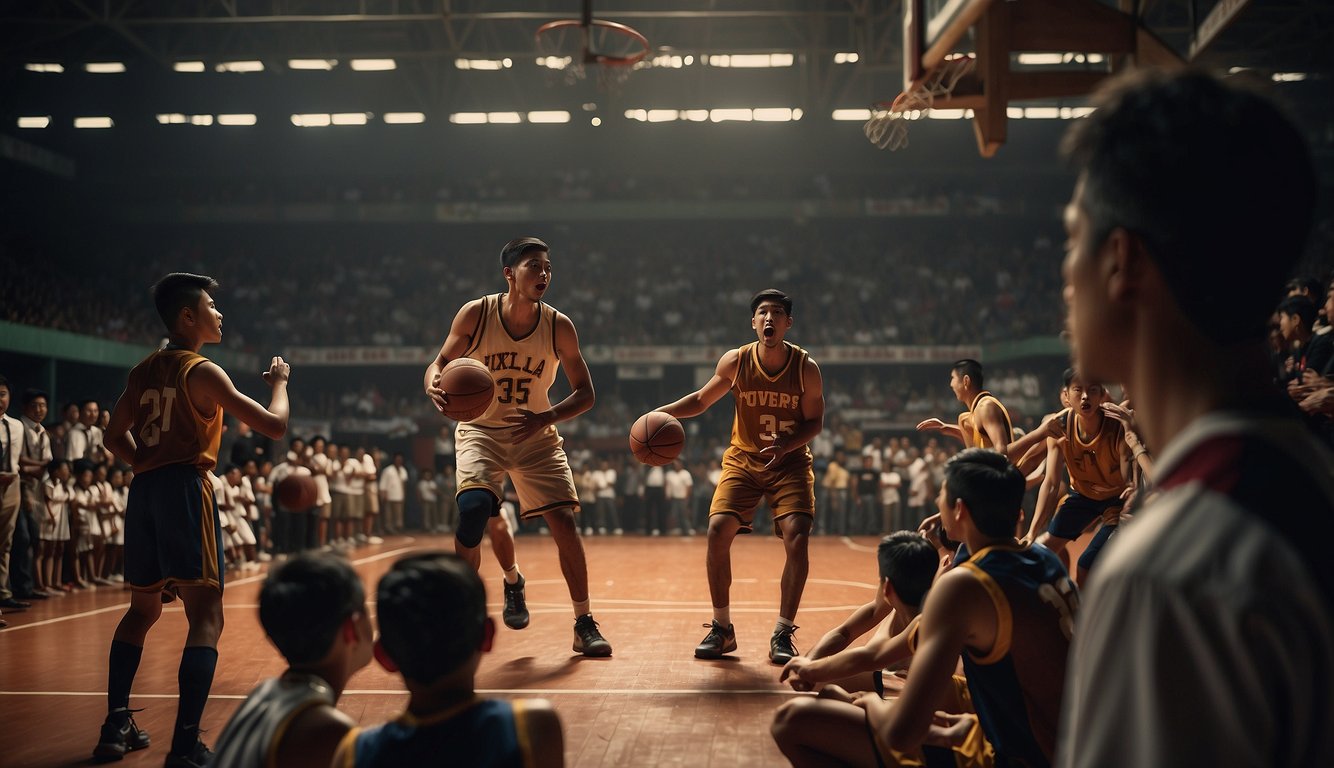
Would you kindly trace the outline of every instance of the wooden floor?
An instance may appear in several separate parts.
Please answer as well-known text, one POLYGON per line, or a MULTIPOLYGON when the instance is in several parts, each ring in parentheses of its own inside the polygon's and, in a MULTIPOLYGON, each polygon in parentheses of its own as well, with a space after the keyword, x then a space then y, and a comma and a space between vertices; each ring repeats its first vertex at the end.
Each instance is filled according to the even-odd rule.
MULTIPOLYGON (((573 614, 552 541, 529 535, 518 540, 519 563, 527 579, 532 624, 521 632, 501 628, 494 650, 483 662, 476 684, 480 694, 502 698, 543 697, 553 702, 563 719, 568 766, 775 765, 783 761, 768 732, 772 711, 794 693, 777 682, 778 669, 767 661, 768 640, 776 618, 783 549, 773 536, 738 537, 734 547, 731 610, 740 648, 732 659, 700 662, 692 656, 711 616, 704 566, 704 538, 587 537, 593 612, 616 652, 611 659, 586 659, 571 653, 573 614)), ((110 638, 128 600, 126 591, 107 588, 39 603, 24 613, 4 615, 11 625, 0 634, 0 766, 62 766, 87 764, 105 711, 106 659, 110 638)), ((230 581, 225 594, 226 627, 219 646, 220 660, 203 724, 211 743, 252 686, 286 666, 259 627, 256 602, 262 573, 230 581)), ((857 606, 872 598, 877 579, 873 538, 814 537, 810 549, 811 569, 798 621, 797 647, 804 651, 857 606)), ((187 625, 178 603, 168 607, 149 637, 130 706, 145 708, 135 718, 155 739, 152 747, 127 758, 122 765, 161 765, 176 709, 176 671, 187 625)), ((407 699, 400 680, 373 663, 353 677, 338 706, 361 724, 375 724, 399 714, 407 699)), ((374 584, 395 558, 415 549, 452 546, 448 536, 418 538, 394 537, 381 546, 360 548, 350 555, 373 598, 374 584)), ((493 559, 483 558, 491 613, 500 619, 500 572, 493 559)))

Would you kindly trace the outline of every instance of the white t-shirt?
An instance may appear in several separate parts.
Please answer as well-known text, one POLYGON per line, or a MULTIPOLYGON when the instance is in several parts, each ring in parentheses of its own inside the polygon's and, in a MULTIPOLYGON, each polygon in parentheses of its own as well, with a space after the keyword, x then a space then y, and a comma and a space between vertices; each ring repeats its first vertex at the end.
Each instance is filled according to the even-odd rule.
POLYGON ((597 498, 614 499, 616 494, 616 485, 617 475, 616 470, 608 468, 594 470, 594 478, 597 489, 597 498))
POLYGON ((317 490, 316 505, 321 506, 331 502, 329 478, 332 473, 331 463, 327 455, 323 453, 315 453, 310 458, 311 469, 317 490))
POLYGON ((909 495, 908 502, 910 506, 919 507, 927 503, 930 490, 930 471, 924 459, 917 457, 908 468, 909 478, 909 495))
POLYGON ((392 502, 403 502, 405 498, 405 491, 408 475, 406 468, 390 464, 382 471, 380 477, 380 489, 387 501, 392 502))
POLYGON ((418 493, 422 501, 429 502, 433 502, 438 500, 437 487, 434 480, 420 479, 417 484, 418 493))
POLYGON ((687 499, 694 479, 688 470, 682 469, 665 472, 665 494, 667 499, 687 499))
POLYGON ((80 423, 76 428, 69 431, 66 438, 66 459, 72 461, 96 456, 101 451, 103 444, 103 437, 102 430, 96 426, 85 426, 80 423))
POLYGON ((881 473, 882 497, 882 504, 887 505, 898 505, 900 502, 900 491, 902 484, 902 477, 898 472, 889 471, 881 473))
POLYGON ((662 466, 655 466, 649 468, 646 474, 645 481, 645 487, 651 488, 656 487, 660 488, 664 486, 666 472, 662 466))

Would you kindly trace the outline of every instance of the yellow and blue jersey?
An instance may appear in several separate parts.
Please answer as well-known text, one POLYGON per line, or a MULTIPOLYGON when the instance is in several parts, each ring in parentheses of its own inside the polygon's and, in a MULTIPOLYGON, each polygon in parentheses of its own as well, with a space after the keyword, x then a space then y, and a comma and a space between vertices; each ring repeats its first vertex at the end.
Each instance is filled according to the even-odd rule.
POLYGON ((523 701, 484 700, 475 698, 453 708, 422 719, 407 713, 390 722, 366 730, 354 729, 345 736, 339 751, 343 768, 358 768, 436 765, 456 765, 474 768, 523 768, 535 764, 523 701))

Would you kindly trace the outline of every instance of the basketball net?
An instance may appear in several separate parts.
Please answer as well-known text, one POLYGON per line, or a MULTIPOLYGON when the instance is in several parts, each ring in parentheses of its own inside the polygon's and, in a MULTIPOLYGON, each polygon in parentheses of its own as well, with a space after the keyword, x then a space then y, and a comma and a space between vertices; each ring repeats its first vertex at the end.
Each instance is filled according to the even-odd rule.
POLYGON ((974 68, 976 61, 973 54, 952 54, 937 67, 900 94, 892 103, 881 102, 872 106, 870 119, 864 124, 863 130, 869 141, 880 149, 898 150, 908 145, 908 133, 911 122, 928 117, 936 99, 950 96, 960 80, 974 68))
POLYGON ((592 18, 557 20, 543 25, 536 32, 538 64, 547 70, 548 85, 561 84, 571 86, 588 79, 590 66, 594 71, 598 90, 617 92, 649 52, 648 40, 635 29, 620 23, 592 18))

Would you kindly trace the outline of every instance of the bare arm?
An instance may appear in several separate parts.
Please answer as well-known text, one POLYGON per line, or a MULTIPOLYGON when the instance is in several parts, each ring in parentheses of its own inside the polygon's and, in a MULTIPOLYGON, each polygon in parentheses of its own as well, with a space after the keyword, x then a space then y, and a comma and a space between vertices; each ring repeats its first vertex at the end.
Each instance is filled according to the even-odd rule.
POLYGON ((1055 510, 1058 500, 1060 483, 1064 466, 1064 457, 1057 440, 1048 439, 1048 444, 1045 475, 1038 497, 1032 522, 1025 540, 1032 543, 1047 527, 1055 510))
POLYGON ((1022 463, 1033 448, 1040 445, 1048 438, 1059 438, 1063 436, 1064 432, 1063 426, 1070 409, 1066 409, 1059 412, 1045 416, 1041 425, 1032 431, 1009 443, 1004 452, 1012 463, 1024 470, 1022 463))
POLYGON ((655 409, 677 418, 690 418, 701 414, 725 395, 732 388, 739 367, 740 349, 732 349, 723 355, 718 362, 713 377, 700 389, 687 395, 672 403, 655 409))
POLYGON ((518 443, 556 423, 574 418, 592 408, 595 402, 595 392, 590 373, 580 350, 577 333, 571 320, 563 314, 556 313, 554 325, 555 347, 572 391, 567 397, 540 414, 520 408, 518 414, 507 417, 506 421, 515 427, 511 437, 511 442, 518 443))
POLYGON ((193 401, 198 411, 207 412, 215 404, 252 427, 256 431, 274 440, 280 439, 285 435, 289 416, 289 407, 287 393, 287 383, 290 376, 290 366, 279 357, 274 357, 263 378, 272 388, 271 400, 267 408, 237 390, 229 377, 222 368, 210 362, 201 363, 188 374, 193 401))
POLYGON ((790 433, 776 432, 772 443, 759 451, 768 457, 766 468, 773 467, 786 455, 805 446, 822 431, 823 426, 824 404, 822 378, 818 365, 808 356, 803 373, 804 391, 801 397, 801 420, 790 433))
POLYGON ((883 599, 875 599, 859 607, 838 626, 828 632, 806 655, 812 659, 819 659, 840 652, 849 647, 853 640, 872 630, 894 610, 883 599))
POLYGON ((449 362, 462 356, 472 344, 473 336, 480 325, 482 309, 482 299, 477 299, 467 303, 457 312, 447 336, 438 354, 425 371, 423 385, 426 393, 437 409, 443 414, 447 402, 445 394, 438 386, 440 373, 449 362))
POLYGON ((986 402, 976 414, 982 433, 986 435, 990 442, 993 449, 1003 454, 1008 454, 1008 446, 1013 439, 1013 434, 1007 426, 1002 409, 993 399, 986 402))
POLYGON ((123 392, 113 408, 104 437, 104 447, 121 461, 133 467, 138 466, 137 457, 138 447, 130 432, 133 426, 134 404, 128 403, 123 392))
POLYGON ((349 716, 332 707, 318 706, 306 710, 291 723, 278 745, 273 764, 298 768, 326 768, 331 765, 335 751, 342 739, 355 725, 349 716))
POLYGON ((947 424, 940 419, 932 417, 921 422, 915 427, 919 431, 939 431, 944 435, 958 440, 966 445, 967 441, 964 436, 963 432, 956 424, 947 424))
POLYGON ((863 673, 882 669, 912 657, 912 651, 908 638, 911 626, 892 636, 876 636, 863 646, 846 649, 827 657, 813 660, 795 656, 784 668, 780 677, 780 682, 789 681, 796 690, 808 690, 816 684, 839 680, 863 673))
POLYGON ((563 731, 559 716, 550 703, 544 700, 531 700, 525 702, 524 713, 534 764, 538 768, 564 768, 563 731))

